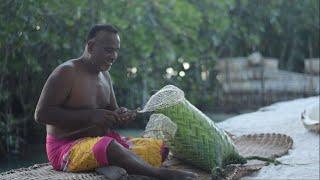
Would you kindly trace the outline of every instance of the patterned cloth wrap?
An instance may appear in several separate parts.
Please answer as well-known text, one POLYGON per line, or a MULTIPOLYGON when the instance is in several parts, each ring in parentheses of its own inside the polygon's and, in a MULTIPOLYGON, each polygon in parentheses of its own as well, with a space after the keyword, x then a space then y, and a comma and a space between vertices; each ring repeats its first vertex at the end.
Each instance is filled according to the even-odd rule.
POLYGON ((151 165, 155 167, 160 167, 162 163, 166 158, 168 154, 169 150, 165 145, 162 140, 155 139, 151 138, 126 138, 121 136, 117 133, 113 131, 105 136, 99 137, 88 137, 75 140, 62 140, 48 134, 46 140, 46 146, 47 154, 48 158, 54 169, 59 170, 71 172, 81 172, 90 171, 102 166, 106 166, 109 165, 107 151, 106 151, 110 143, 114 140, 116 141, 124 147, 130 150, 143 160, 151 165))

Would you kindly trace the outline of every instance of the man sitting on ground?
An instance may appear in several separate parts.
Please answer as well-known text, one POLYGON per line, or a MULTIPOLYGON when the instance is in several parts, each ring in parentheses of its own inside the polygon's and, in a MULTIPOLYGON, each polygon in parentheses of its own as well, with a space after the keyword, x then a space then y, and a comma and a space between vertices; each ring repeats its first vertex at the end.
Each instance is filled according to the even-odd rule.
MULTIPOLYGON (((97 168, 111 165, 122 167, 129 173, 140 175, 150 176, 166 180, 196 179, 196 175, 192 173, 155 167, 146 162, 132 150, 134 146, 127 142, 123 137, 112 131, 114 126, 134 120, 136 115, 134 111, 131 111, 123 107, 119 108, 114 93, 111 79, 108 71, 117 58, 120 45, 120 40, 118 32, 112 25, 94 25, 88 34, 84 52, 82 56, 78 58, 69 60, 61 64, 52 72, 44 86, 37 105, 35 113, 35 120, 46 125, 47 132, 46 145, 48 158, 54 169, 63 171, 76 172, 89 171, 97 168)), ((157 152, 160 152, 160 144, 157 152)))

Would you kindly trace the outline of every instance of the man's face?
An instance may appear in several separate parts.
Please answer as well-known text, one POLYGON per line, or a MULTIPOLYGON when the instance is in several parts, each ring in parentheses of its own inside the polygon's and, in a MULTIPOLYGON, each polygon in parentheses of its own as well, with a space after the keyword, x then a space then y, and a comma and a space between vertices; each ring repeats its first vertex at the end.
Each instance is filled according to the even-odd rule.
POLYGON ((91 55, 91 59, 92 63, 96 66, 97 70, 101 71, 105 71, 109 70, 112 65, 117 58, 118 56, 118 52, 120 48, 120 40, 119 35, 114 33, 109 32, 100 31, 97 35, 92 41, 88 43, 88 48, 89 52, 91 55))

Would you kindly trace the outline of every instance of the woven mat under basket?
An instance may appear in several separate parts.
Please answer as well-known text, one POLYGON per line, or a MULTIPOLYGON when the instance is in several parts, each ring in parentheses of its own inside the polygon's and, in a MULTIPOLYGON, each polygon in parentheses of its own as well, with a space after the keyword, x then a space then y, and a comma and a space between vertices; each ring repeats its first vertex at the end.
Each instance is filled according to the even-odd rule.
MULTIPOLYGON (((245 135, 238 137, 233 136, 232 134, 228 133, 233 140, 236 147, 239 152, 243 157, 256 156, 275 159, 277 157, 279 157, 288 153, 288 150, 292 148, 293 142, 292 138, 284 134, 269 133, 261 134, 253 134, 245 135)), ((266 163, 262 161, 256 160, 249 160, 246 164, 242 165, 231 165, 227 166, 225 170, 227 175, 226 179, 231 180, 238 179, 262 168, 266 163)), ((176 159, 172 159, 164 163, 165 166, 166 164, 169 168, 174 169, 186 170, 200 174, 199 180, 204 180, 211 179, 211 176, 208 172, 197 169, 180 161, 176 159)))
MULTIPOLYGON (((262 134, 244 135, 240 137, 236 138, 236 137, 233 138, 235 145, 242 156, 246 157, 251 156, 260 156, 270 158, 275 158, 283 155, 287 153, 292 146, 293 142, 292 138, 286 135, 282 134, 262 134)), ((0 180, 8 180, 6 179, 15 180, 44 180, 57 179, 80 180, 100 180, 107 179, 102 175, 100 175, 94 172, 90 173, 70 173, 55 171, 50 164, 46 163, 44 164, 39 164, 26 168, 14 169, 0 174, 0 180)), ((249 163, 242 165, 231 165, 226 168, 227 175, 227 179, 237 179, 247 175, 254 171, 261 169, 266 163, 256 160, 252 160, 247 162, 249 163)), ((199 174, 199 180, 206 180, 211 179, 211 175, 207 172, 185 164, 183 162, 171 157, 169 160, 164 163, 164 167, 174 169, 187 170, 199 174)), ((146 176, 129 175, 127 180, 154 180, 154 178, 144 177, 146 176)))

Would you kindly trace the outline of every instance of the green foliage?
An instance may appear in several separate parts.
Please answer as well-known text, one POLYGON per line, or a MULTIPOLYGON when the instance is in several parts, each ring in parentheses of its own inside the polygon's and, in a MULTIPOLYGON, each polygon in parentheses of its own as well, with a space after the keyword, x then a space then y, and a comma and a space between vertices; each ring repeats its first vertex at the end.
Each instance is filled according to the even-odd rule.
POLYGON ((135 0, 131 1, 119 0, 98 0, 94 1, 78 0, 61 1, 7 0, 0 3, 0 108, 2 115, 0 119, 1 124, 10 124, 13 119, 23 119, 28 116, 26 123, 21 123, 13 128, 21 130, 8 132, 0 131, 1 139, 0 144, 4 144, 4 140, 9 136, 25 138, 30 133, 26 129, 35 126, 32 115, 44 83, 50 72, 59 64, 69 59, 79 57, 83 51, 86 34, 91 26, 96 23, 110 23, 114 25, 120 30, 121 44, 120 56, 111 71, 119 104, 131 108, 135 108, 144 104, 152 91, 170 83, 178 86, 188 94, 188 99, 197 106, 209 106, 213 99, 213 92, 216 86, 213 68, 218 57, 231 56, 246 56, 254 50, 260 51, 263 55, 276 57, 280 59, 280 68, 298 71, 303 71, 302 59, 312 57, 319 57, 319 0, 280 0, 276 1, 260 0, 232 0, 226 1, 198 0, 163 0, 153 1, 135 0), (174 70, 170 78, 166 78, 166 71, 170 66, 174 70), (191 65, 189 69, 184 69, 183 62, 187 62, 191 65), (184 77, 179 76, 180 71, 185 73, 184 77), (207 75, 207 79, 203 80, 202 74, 207 75), (136 74, 131 68, 136 68, 136 74))

